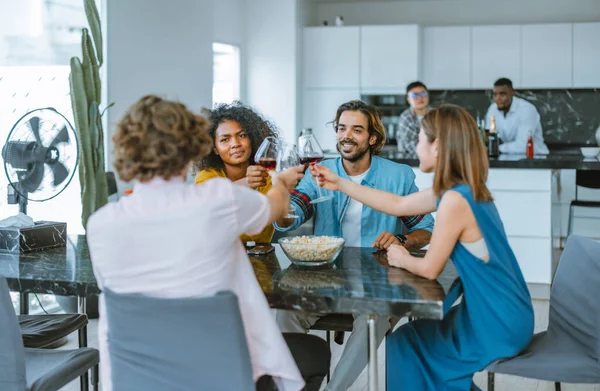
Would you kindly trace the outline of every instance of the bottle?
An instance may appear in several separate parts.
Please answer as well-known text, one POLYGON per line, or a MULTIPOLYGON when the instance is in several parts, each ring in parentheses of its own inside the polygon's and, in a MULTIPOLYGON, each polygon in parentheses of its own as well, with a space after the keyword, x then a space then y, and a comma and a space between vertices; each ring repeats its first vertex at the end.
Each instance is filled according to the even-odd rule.
POLYGON ((488 157, 499 157, 499 139, 496 130, 495 116, 491 116, 490 121, 490 126, 487 144, 488 146, 488 157))
POLYGON ((529 160, 530 159, 534 157, 534 147, 532 135, 530 134, 527 141, 526 152, 526 156, 529 160))

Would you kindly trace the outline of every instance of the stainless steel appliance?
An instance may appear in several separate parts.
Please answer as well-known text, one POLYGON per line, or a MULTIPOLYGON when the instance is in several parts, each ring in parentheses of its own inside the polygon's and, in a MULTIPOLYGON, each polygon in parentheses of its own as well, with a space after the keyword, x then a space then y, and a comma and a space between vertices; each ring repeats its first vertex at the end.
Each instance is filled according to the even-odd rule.
POLYGON ((383 124, 387 131, 387 144, 396 145, 396 134, 400 114, 405 110, 409 108, 409 106, 406 100, 406 95, 402 94, 392 95, 366 95, 361 95, 361 100, 378 108, 380 112, 383 124))

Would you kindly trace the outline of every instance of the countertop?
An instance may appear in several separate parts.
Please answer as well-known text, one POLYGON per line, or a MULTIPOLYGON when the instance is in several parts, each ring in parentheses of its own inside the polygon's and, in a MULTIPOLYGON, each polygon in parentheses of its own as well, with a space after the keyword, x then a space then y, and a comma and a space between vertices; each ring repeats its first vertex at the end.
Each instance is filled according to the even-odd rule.
MULTIPOLYGON (((525 154, 521 155, 515 154, 502 154, 497 158, 490 159, 490 168, 534 169, 565 169, 588 170, 600 170, 600 161, 596 158, 584 158, 581 154, 552 152, 548 155, 537 155, 530 159, 526 158, 525 154)), ((414 167, 419 167, 419 161, 416 155, 412 154, 403 154, 396 151, 388 146, 378 155, 383 158, 414 167)), ((340 155, 334 152, 326 153, 326 158, 334 158, 340 155)))

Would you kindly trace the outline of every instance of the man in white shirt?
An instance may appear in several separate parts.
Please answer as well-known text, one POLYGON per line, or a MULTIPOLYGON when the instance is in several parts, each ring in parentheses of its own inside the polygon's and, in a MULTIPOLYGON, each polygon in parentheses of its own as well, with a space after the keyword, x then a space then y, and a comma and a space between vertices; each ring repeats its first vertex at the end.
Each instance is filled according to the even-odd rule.
POLYGON ((491 122, 491 116, 495 117, 497 131, 502 143, 499 147, 500 153, 525 154, 529 136, 532 136, 535 154, 547 154, 550 152, 544 142, 540 116, 535 106, 526 100, 515 96, 512 81, 506 78, 500 78, 494 84, 493 95, 494 103, 491 104, 486 115, 486 128, 489 129, 491 122))

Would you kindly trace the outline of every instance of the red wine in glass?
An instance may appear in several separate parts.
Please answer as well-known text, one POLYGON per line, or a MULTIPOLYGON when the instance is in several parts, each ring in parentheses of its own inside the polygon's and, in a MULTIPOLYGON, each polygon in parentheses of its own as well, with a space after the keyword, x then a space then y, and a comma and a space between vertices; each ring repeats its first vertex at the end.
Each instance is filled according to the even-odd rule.
POLYGON ((277 166, 277 160, 273 158, 259 158, 257 163, 261 166, 268 170, 275 170, 277 166))
POLYGON ((323 159, 323 156, 305 156, 300 159, 300 163, 305 166, 305 170, 307 169, 309 165, 318 163, 319 162, 323 159))
MULTIPOLYGON (((298 153, 300 158, 300 162, 308 169, 308 165, 313 165, 323 159, 324 155, 323 151, 313 134, 311 129, 304 129, 298 140, 298 153)), ((333 199, 333 195, 323 195, 317 181, 318 198, 311 200, 311 203, 317 203, 333 199)))
POLYGON ((265 168, 270 171, 274 171, 277 166, 277 158, 279 150, 279 143, 277 139, 270 137, 266 137, 263 141, 259 147, 255 155, 255 162, 259 165, 265 168))

